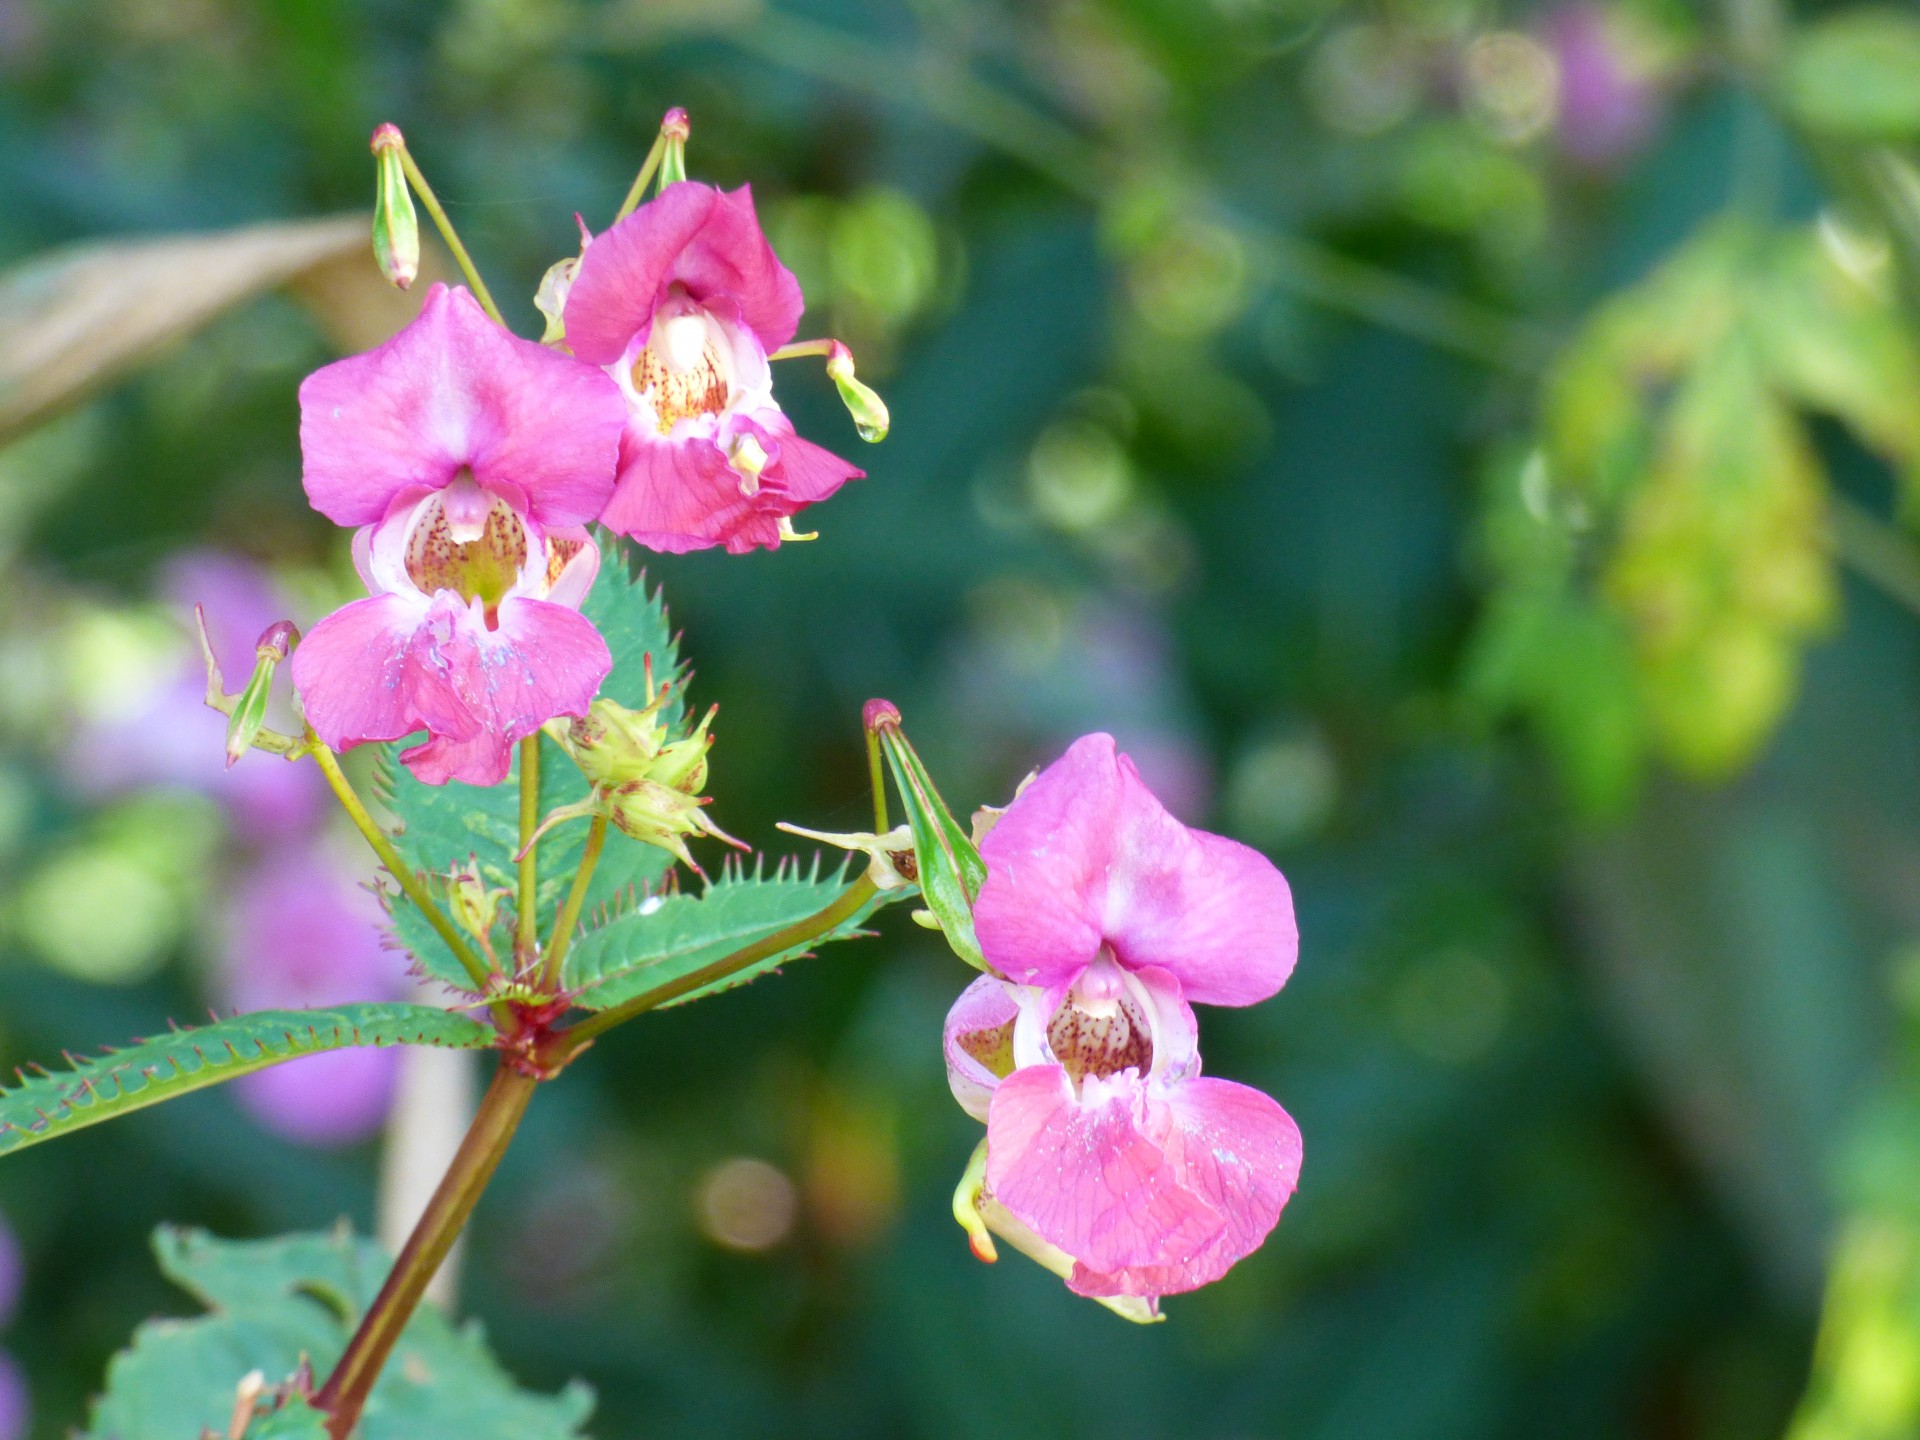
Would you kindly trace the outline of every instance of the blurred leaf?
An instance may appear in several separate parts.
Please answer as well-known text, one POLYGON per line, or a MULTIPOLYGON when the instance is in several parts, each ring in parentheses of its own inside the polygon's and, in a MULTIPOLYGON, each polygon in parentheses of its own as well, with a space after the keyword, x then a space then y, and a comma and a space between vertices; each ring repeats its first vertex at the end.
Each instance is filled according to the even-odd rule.
MULTIPOLYGON (((444 875, 473 857, 487 885, 513 888, 517 873, 513 857, 519 846, 518 754, 505 782, 486 789, 460 784, 426 786, 393 760, 391 746, 382 762, 382 778, 402 827, 396 841, 401 853, 427 874, 444 875)), ((615 665, 599 693, 633 709, 642 708, 646 699, 646 659, 651 655, 655 684, 684 681, 661 591, 647 593, 643 575, 635 573, 626 543, 604 540, 601 569, 583 610, 605 637, 615 665)), ((610 906, 658 881, 671 863, 665 852, 612 833, 590 886, 585 914, 610 906)), ((587 829, 582 822, 559 826, 541 839, 539 851, 538 928, 545 934, 574 879, 587 829)), ((471 981, 419 912, 401 898, 391 905, 397 938, 429 975, 464 989, 471 981)), ((557 746, 542 739, 541 790, 542 815, 586 798, 589 787, 577 768, 557 746)), ((661 710, 661 719, 678 739, 685 720, 684 697, 673 698, 661 710)))
POLYGON ((303 1399, 294 1396, 279 1408, 252 1421, 246 1429, 244 1440, 327 1440, 326 1415, 303 1399))
MULTIPOLYGON (((162 1271, 207 1306, 210 1313, 191 1320, 166 1319, 147 1321, 109 1367, 105 1392, 95 1403, 87 1432, 95 1440, 185 1440, 208 1428, 225 1435, 239 1379, 254 1370, 281 1384, 306 1360, 323 1379, 388 1272, 388 1258, 374 1245, 343 1230, 243 1242, 219 1241, 202 1231, 162 1228, 153 1241, 162 1271)), ((592 1407, 592 1393, 577 1383, 552 1398, 521 1391, 494 1360, 477 1323, 456 1330, 439 1309, 427 1304, 415 1313, 370 1398, 357 1434, 363 1440, 566 1440, 577 1435, 592 1407)), ((286 1428, 262 1433, 306 1436, 290 1416, 286 1428)))
POLYGON ((98 1058, 75 1059, 66 1071, 24 1077, 15 1087, 0 1093, 0 1154, 5 1154, 304 1055, 357 1046, 423 1045, 465 1049, 487 1048, 495 1037, 489 1026, 430 1005, 391 1003, 344 1005, 325 1009, 261 1011, 145 1040, 98 1058))
POLYGON ((1752 346, 1730 338, 1691 369, 1671 406, 1656 459, 1632 505, 1605 581, 1605 591, 1631 623, 1654 732, 1668 757, 1689 771, 1708 777, 1731 773, 1763 742, 1793 697, 1800 643, 1830 617, 1837 598, 1823 522, 1824 482, 1807 440, 1789 410, 1770 394, 1752 346))
POLYGON ((113 382, 171 342, 195 332, 231 307, 369 243, 366 217, 353 215, 318 220, 259 225, 231 231, 151 239, 92 242, 55 251, 0 274, 0 444, 113 382))
POLYGON ((1887 140, 1920 134, 1920 18, 1907 11, 1867 8, 1837 14, 1800 29, 1786 53, 1783 79, 1786 98, 1795 116, 1809 128, 1837 138, 1887 140))
MULTIPOLYGON (((771 879, 730 873, 698 895, 672 894, 652 897, 579 937, 568 953, 565 969, 565 985, 578 991, 577 1003, 594 1011, 610 1008, 671 982, 819 913, 850 888, 842 873, 822 877, 816 872, 804 877, 785 866, 771 879)), ((744 984, 807 954, 820 944, 863 935, 862 921, 892 896, 881 894, 827 935, 779 952, 739 972, 667 1003, 680 1004, 744 984)))

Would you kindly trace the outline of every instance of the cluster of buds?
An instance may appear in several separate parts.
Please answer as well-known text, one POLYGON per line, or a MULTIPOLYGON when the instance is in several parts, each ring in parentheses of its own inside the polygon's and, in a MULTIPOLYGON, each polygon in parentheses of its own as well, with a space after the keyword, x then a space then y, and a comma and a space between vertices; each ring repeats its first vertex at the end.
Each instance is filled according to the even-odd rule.
POLYGON ((604 697, 594 700, 584 717, 549 721, 545 730, 573 760, 592 787, 586 800, 553 811, 541 829, 565 819, 600 816, 633 839, 661 848, 698 873, 703 873, 686 846, 687 838, 704 834, 741 849, 748 847, 719 829, 706 815, 707 752, 714 741, 709 729, 717 707, 712 707, 686 736, 676 740, 663 714, 672 693, 671 681, 656 687, 648 666, 646 705, 636 711, 604 697))

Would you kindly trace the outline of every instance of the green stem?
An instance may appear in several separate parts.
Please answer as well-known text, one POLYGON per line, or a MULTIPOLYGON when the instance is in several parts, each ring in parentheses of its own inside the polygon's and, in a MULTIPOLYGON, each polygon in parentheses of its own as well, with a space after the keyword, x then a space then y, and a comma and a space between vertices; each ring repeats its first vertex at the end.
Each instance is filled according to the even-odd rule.
POLYGON ((1829 499, 1829 525, 1836 554, 1856 573, 1901 605, 1920 615, 1920 549, 1900 531, 1844 497, 1834 493, 1829 499))
POLYGON ((335 1368, 313 1403, 328 1414, 327 1431, 332 1440, 348 1440, 380 1373, 438 1269, 461 1232, 504 1155, 539 1082, 503 1060, 454 1159, 335 1368))
POLYGON ((409 900, 420 910, 481 992, 486 991, 492 974, 419 880, 412 867, 403 860, 385 832, 375 822, 342 771, 334 753, 310 731, 307 738, 310 749, 342 807, 409 900))
POLYGON ((597 814, 592 819, 579 865, 567 898, 556 921, 548 944, 543 971, 543 987, 551 989, 560 981, 563 964, 607 837, 608 821, 605 815, 597 814))
POLYGON ((487 314, 498 324, 506 326, 499 310, 466 249, 424 175, 406 147, 401 145, 399 152, 404 170, 412 187, 435 223, 442 237, 452 252, 475 297, 487 314))
POLYGON ((539 822, 539 796, 540 762, 539 735, 537 731, 520 742, 519 763, 519 844, 516 949, 520 966, 528 965, 533 955, 537 931, 537 903, 538 863, 535 839, 539 822))
POLYGON ((640 203, 648 186, 665 155, 668 142, 668 136, 663 132, 657 136, 632 184, 614 218, 616 224, 634 211, 640 203))
POLYGON ((877 730, 870 728, 865 730, 865 735, 875 819, 875 834, 882 837, 889 832, 889 816, 881 741, 877 730))
POLYGON ((813 356, 824 356, 829 354, 836 342, 829 338, 794 342, 781 347, 767 356, 769 361, 774 361, 813 356))
POLYGON ((557 1047, 554 1069, 564 1067, 599 1035, 654 1008, 691 993, 772 956, 828 934, 861 909, 877 892, 877 887, 864 873, 843 894, 822 910, 755 943, 610 1009, 598 1012, 564 1032, 557 1047))

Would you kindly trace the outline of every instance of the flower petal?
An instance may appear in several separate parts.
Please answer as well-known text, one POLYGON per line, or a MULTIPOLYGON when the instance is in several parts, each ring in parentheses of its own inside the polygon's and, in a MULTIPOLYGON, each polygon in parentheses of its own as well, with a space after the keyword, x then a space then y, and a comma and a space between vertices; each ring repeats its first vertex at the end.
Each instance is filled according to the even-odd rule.
POLYGON ((499 604, 497 628, 487 629, 477 603, 462 613, 446 649, 453 685, 462 702, 483 722, 476 732, 448 735, 430 730, 430 740, 403 753, 400 758, 424 784, 441 784, 452 778, 484 787, 500 782, 510 767, 513 744, 558 715, 583 716, 611 666, 611 655, 595 626, 577 611, 549 602, 510 596, 499 604))
POLYGON ((1063 1067, 1031 1065, 999 1082, 989 1109, 987 1190, 1024 1224, 1093 1272, 1107 1274, 1135 1267, 1173 1267, 1207 1251, 1228 1223, 1204 1194, 1187 1187, 1161 1147, 1143 1129, 1149 1106, 1146 1085, 1128 1071, 1104 1081, 1088 1078, 1077 1097, 1063 1067))
POLYGON ((956 1000, 947 1017, 943 1037, 949 1082, 956 1101, 973 1117, 985 1123, 993 1091, 1013 1066, 1013 1030, 1020 1010, 1004 982, 995 977, 982 975, 966 988, 956 1000))
POLYGON ((758 223, 748 186, 729 194, 696 182, 677 182, 590 242, 583 255, 565 303, 567 341, 576 356, 595 365, 614 365, 637 335, 647 331, 668 286, 679 282, 697 303, 730 297, 768 352, 786 343, 794 335, 804 304, 798 282, 774 255, 758 223))
POLYGON ((1218 1279, 1265 1240, 1297 1186, 1302 1157, 1301 1137, 1291 1117, 1273 1099, 1250 1087, 1219 1079, 1195 1079, 1167 1086, 1158 1105, 1170 1122, 1159 1142, 1183 1192, 1203 1201, 1226 1221, 1207 1244, 1184 1258, 1170 1253, 1167 1263, 1111 1269, 1081 1261, 1068 1281, 1071 1289, 1088 1296, 1163 1295, 1187 1291, 1218 1279))
POLYGON ((1288 884, 1267 858, 1238 842, 1185 827, 1159 804, 1108 734, 1084 736, 1018 796, 980 847, 990 871, 975 908, 975 929, 989 964, 1018 982, 1049 986, 1067 981, 1106 943, 1128 968, 1160 967, 1174 974, 1190 1002, 1243 1006, 1268 997, 1284 985, 1297 955, 1297 932, 1288 884))
POLYGON ((735 430, 753 432, 772 459, 762 474, 763 485, 788 502, 780 507, 790 516, 802 507, 831 497, 847 480, 864 478, 866 472, 831 452, 798 436, 788 418, 778 408, 741 420, 735 430))
POLYGON ((309 723, 328 746, 340 752, 366 742, 394 740, 421 729, 467 738, 477 732, 483 723, 454 690, 440 640, 424 607, 391 594, 353 602, 321 620, 295 649, 290 670, 309 723))
POLYGON ((742 553, 758 546, 778 548, 780 509, 761 510, 741 489, 740 478, 713 440, 701 437, 662 438, 638 420, 628 430, 623 446, 619 482, 600 519, 611 529, 657 551, 676 554, 723 544, 731 553, 742 553))
POLYGON ((434 285, 418 317, 391 340, 369 352, 330 364, 311 374, 300 388, 304 484, 314 507, 341 525, 366 525, 384 519, 392 500, 408 489, 439 490, 467 466, 482 487, 517 487, 532 518, 544 526, 576 525, 594 519, 610 492, 626 408, 616 385, 603 372, 546 347, 521 339, 488 319, 465 289, 434 285))

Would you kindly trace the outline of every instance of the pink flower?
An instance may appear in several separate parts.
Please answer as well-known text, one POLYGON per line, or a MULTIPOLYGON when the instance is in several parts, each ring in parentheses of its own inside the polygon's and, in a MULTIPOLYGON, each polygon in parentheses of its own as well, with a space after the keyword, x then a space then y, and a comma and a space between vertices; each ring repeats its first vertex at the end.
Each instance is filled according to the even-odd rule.
MULTIPOLYGON (((380 902, 322 844, 296 843, 272 852, 237 882, 225 918, 220 981, 222 1002, 240 1012, 398 999, 408 992, 404 959, 388 945, 380 902)), ((269 1129, 299 1143, 326 1145, 349 1143, 370 1136, 385 1121, 400 1053, 391 1049, 345 1049, 317 1054, 258 1072, 237 1082, 241 1102, 269 1129)))
POLYGON ((731 192, 681 181, 587 244, 563 310, 567 343, 579 359, 607 368, 628 403, 617 488, 601 519, 609 527, 657 550, 676 553, 723 544, 732 554, 777 545, 790 534, 789 518, 864 472, 798 436, 773 397, 768 355, 793 338, 804 304, 797 280, 778 261, 759 226, 748 187, 731 192))
POLYGON ((617 389, 592 367, 515 337, 488 320, 465 290, 434 286, 419 317, 386 345, 316 371, 301 387, 304 482, 314 506, 340 524, 358 525, 354 559, 372 597, 352 603, 317 624, 293 655, 293 679, 315 731, 335 750, 427 730, 429 739, 400 757, 426 783, 495 784, 506 775, 514 743, 557 715, 583 715, 612 662, 602 638, 579 611, 597 571, 598 551, 582 527, 595 517, 611 492, 624 412, 617 389))
POLYGON ((1560 76, 1557 127, 1559 145, 1571 159, 1593 168, 1605 168, 1626 159, 1650 138, 1659 119, 1660 97, 1647 67, 1637 61, 1620 16, 1597 4, 1577 1, 1552 12, 1545 25, 1545 40, 1557 59, 1560 76))
POLYGON ((1166 813, 1107 734, 1082 738, 1020 794, 981 843, 989 874, 973 910, 976 933, 992 974, 973 982, 948 1016, 945 1040, 950 1082, 961 1105, 988 1125, 983 1199, 1029 1235, 1068 1258, 1070 1289, 1095 1297, 1158 1297, 1211 1283, 1263 1241, 1296 1186, 1301 1159, 1300 1133, 1283 1109, 1258 1090, 1201 1075, 1192 1001, 1245 1006, 1276 993, 1294 965, 1298 939, 1287 882, 1263 856, 1231 840, 1189 829, 1166 813))

